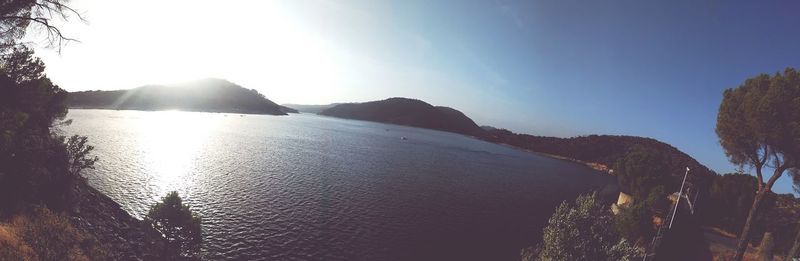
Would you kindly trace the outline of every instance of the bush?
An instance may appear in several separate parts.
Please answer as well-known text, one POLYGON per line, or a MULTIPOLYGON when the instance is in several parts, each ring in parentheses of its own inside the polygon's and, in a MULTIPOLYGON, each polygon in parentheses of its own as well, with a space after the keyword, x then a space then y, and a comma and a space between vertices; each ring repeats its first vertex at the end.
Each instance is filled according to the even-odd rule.
POLYGON ((614 218, 614 225, 621 236, 628 239, 633 242, 652 237, 653 233, 652 224, 652 213, 647 208, 646 204, 643 202, 639 202, 629 206, 621 208, 619 213, 614 218))
POLYGON ((597 195, 593 194, 580 196, 576 199, 574 207, 564 201, 554 212, 543 231, 543 239, 538 258, 542 260, 631 260, 641 255, 640 251, 625 240, 615 231, 611 215, 607 207, 598 200, 597 195))
POLYGON ((162 202, 157 203, 152 206, 145 218, 152 226, 163 234, 168 241, 169 245, 166 249, 165 257, 172 259, 189 259, 194 258, 198 255, 199 247, 202 242, 202 236, 201 221, 200 217, 192 213, 188 205, 183 204, 181 198, 176 191, 172 191, 162 198, 162 202))
POLYGON ((82 233, 72 226, 67 217, 53 212, 43 207, 37 207, 27 213, 13 217, 6 226, 0 226, 0 260, 103 260, 108 259, 107 253, 103 247, 92 237, 82 233))
POLYGON ((11 228, 6 226, 0 226, 0 260, 33 260, 36 256, 31 247, 26 244, 23 240, 19 238, 11 228))

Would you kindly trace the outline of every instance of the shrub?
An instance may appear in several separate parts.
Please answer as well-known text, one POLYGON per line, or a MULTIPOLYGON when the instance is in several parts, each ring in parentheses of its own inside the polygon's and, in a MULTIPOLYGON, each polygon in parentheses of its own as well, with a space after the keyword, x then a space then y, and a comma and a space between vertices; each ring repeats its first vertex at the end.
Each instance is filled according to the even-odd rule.
POLYGON ((539 259, 544 260, 630 260, 641 255, 639 251, 620 236, 614 229, 612 218, 607 207, 598 200, 597 195, 593 194, 580 196, 576 199, 574 207, 564 201, 554 212, 543 231, 543 239, 539 254, 539 259))
POLYGON ((82 233, 72 226, 67 217, 53 212, 44 207, 37 207, 24 214, 14 216, 6 226, 0 226, 0 260, 103 260, 108 259, 106 250, 92 237, 82 233))
POLYGON ((645 202, 638 202, 626 207, 620 208, 620 212, 614 218, 614 225, 621 236, 633 242, 649 238, 653 235, 652 222, 652 213, 647 208, 645 202))
POLYGON ((164 253, 167 258, 181 259, 186 258, 193 258, 197 256, 202 239, 201 219, 190 210, 189 206, 182 203, 182 199, 176 191, 172 191, 162 198, 162 202, 157 203, 152 206, 145 218, 145 220, 152 224, 154 228, 161 232, 168 239, 169 246, 165 249, 170 252, 164 253))

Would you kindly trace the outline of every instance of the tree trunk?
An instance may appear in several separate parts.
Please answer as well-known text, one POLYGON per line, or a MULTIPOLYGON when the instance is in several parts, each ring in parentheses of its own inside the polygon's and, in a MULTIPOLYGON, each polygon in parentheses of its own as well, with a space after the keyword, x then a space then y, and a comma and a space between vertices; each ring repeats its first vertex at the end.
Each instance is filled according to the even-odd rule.
POLYGON ((772 261, 773 259, 773 255, 774 241, 773 236, 771 232, 765 232, 762 238, 761 243, 758 250, 758 254, 759 260, 766 261, 772 261))
POLYGON ((758 191, 755 197, 747 218, 744 226, 739 236, 736 250, 734 258, 734 261, 740 261, 742 260, 747 249, 748 243, 748 238, 751 226, 754 220, 759 206, 762 200, 768 189, 763 188, 758 191))
POLYGON ((796 235, 793 246, 787 254, 785 260, 793 260, 793 259, 797 254, 798 250, 800 247, 800 229, 796 235))

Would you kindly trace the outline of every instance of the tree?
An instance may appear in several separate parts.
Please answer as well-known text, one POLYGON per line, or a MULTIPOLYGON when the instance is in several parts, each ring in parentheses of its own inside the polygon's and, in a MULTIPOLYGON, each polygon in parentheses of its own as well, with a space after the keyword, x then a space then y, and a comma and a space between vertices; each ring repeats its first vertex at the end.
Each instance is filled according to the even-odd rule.
MULTIPOLYGON (((794 240, 791 248, 787 254, 785 258, 789 260, 797 256, 798 251, 800 251, 800 229, 798 229, 794 240)), ((793 180, 793 187, 796 193, 800 193, 800 169, 793 169, 790 173, 793 180)))
POLYGON ((634 146, 625 157, 620 158, 614 165, 614 173, 618 178, 619 183, 622 190, 632 195, 636 200, 643 200, 648 197, 652 189, 658 186, 663 186, 667 188, 672 187, 671 178, 671 169, 667 163, 666 158, 658 151, 639 146, 634 146))
MULTIPOLYGON (((25 45, 17 42, 28 32, 44 32, 51 47, 59 47, 73 39, 66 37, 53 23, 56 19, 67 20, 71 17, 83 18, 75 10, 66 5, 67 0, 0 0, 0 215, 13 213, 25 204, 43 204, 56 209, 65 207, 65 194, 71 189, 70 185, 81 169, 91 166, 94 161, 88 155, 89 149, 71 156, 63 137, 58 136, 52 131, 57 127, 68 122, 62 121, 67 112, 65 102, 67 93, 52 82, 44 73, 44 63, 33 55, 33 51, 25 45)), ((84 138, 82 143, 75 143, 83 148, 73 147, 72 153, 87 148, 84 138)))
POLYGON ((68 180, 67 169, 67 151, 62 139, 53 134, 52 129, 63 119, 67 111, 65 104, 66 92, 55 85, 43 74, 44 66, 42 62, 33 56, 33 52, 23 46, 14 48, 12 53, 0 56, 0 124, 0 152, 0 211, 12 213, 25 203, 43 203, 52 207, 62 204, 63 192, 68 190, 65 185, 68 180))
POLYGON ((748 79, 736 89, 725 89, 717 118, 716 132, 728 158, 733 163, 743 168, 748 167, 755 170, 758 187, 754 199, 738 241, 734 260, 742 260, 747 245, 750 229, 763 198, 769 192, 776 181, 788 170, 797 168, 800 163, 800 73, 789 67, 783 72, 771 76, 764 74, 748 79), (765 182, 763 171, 765 167, 775 170, 765 182))
POLYGON ((613 221, 607 207, 599 201, 595 193, 588 195, 581 195, 576 199, 574 208, 565 201, 557 207, 543 231, 543 239, 539 254, 539 259, 544 260, 631 260, 642 254, 632 246, 614 230, 613 221))
POLYGON ((191 211, 188 205, 183 204, 182 199, 176 191, 172 191, 162 198, 162 202, 157 203, 151 207, 145 219, 148 222, 165 236, 170 245, 166 249, 165 258, 174 259, 189 259, 196 256, 202 240, 201 218, 191 211))
POLYGON ((738 173, 733 173, 715 177, 708 195, 708 203, 704 209, 704 217, 712 224, 722 229, 736 234, 740 234, 746 218, 755 196, 755 193, 743 193, 757 190, 758 186, 756 178, 751 175, 738 173))
POLYGON ((94 164, 98 161, 98 157, 90 157, 89 155, 94 148, 93 146, 87 144, 88 138, 83 136, 73 135, 66 142, 69 166, 69 175, 75 179, 80 178, 80 172, 85 169, 94 169, 94 164))
POLYGON ((33 26, 41 32, 45 33, 49 46, 60 48, 67 42, 76 40, 65 36, 60 29, 52 24, 55 19, 67 20, 74 16, 83 21, 83 18, 77 11, 66 4, 70 0, 5 0, 0 3, 0 50, 4 50, 18 45, 16 41, 24 37, 29 27, 33 26))

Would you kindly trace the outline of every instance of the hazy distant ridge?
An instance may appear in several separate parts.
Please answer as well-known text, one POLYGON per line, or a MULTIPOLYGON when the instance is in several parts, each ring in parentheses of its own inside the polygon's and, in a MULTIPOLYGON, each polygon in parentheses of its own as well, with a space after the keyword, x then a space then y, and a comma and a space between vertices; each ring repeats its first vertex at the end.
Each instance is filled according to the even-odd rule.
POLYGON ((217 79, 205 79, 174 85, 149 85, 127 90, 101 91, 91 91, 73 92, 68 95, 67 104, 70 108, 120 109, 127 110, 173 110, 238 113, 284 115, 297 111, 276 104, 253 89, 247 89, 225 80, 217 79))
POLYGON ((300 112, 307 113, 319 114, 321 112, 327 109, 335 106, 340 104, 342 103, 331 103, 333 104, 321 105, 312 105, 290 104, 282 104, 281 106, 294 109, 300 112))

